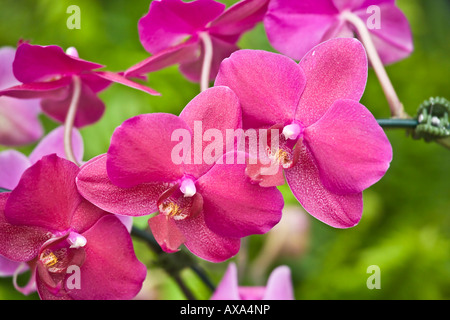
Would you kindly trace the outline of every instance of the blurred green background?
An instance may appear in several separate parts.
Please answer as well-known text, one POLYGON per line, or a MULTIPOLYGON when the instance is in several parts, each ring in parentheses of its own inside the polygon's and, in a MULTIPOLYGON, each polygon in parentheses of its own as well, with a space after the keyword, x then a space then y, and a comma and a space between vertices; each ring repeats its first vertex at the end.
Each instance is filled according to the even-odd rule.
MULTIPOLYGON (((268 240, 267 235, 253 236, 245 240, 240 254, 231 260, 239 264, 242 272, 239 281, 241 285, 264 285, 270 270, 283 263, 291 268, 296 299, 450 299, 450 151, 437 144, 414 140, 406 136, 405 130, 386 130, 394 151, 394 159, 388 172, 382 180, 364 192, 365 205, 362 220, 356 227, 345 230, 334 229, 306 215, 308 230, 303 236, 307 244, 299 253, 274 258, 262 272, 262 277, 257 279, 251 266, 268 240), (380 267, 381 289, 368 290, 366 283, 370 275, 366 269, 373 264, 380 267)), ((65 48, 75 45, 81 58, 102 64, 112 71, 121 71, 149 56, 140 44, 137 31, 137 22, 148 10, 150 0, 121 1, 117 0, 94 1, 56 0, 1 0, 0 17, 0 46, 15 46, 19 39, 29 40, 33 44, 46 45, 55 44, 65 48), (81 8, 81 29, 68 30, 66 8, 74 3, 81 8)), ((408 114, 414 115, 420 103, 432 96, 443 96, 450 99, 450 18, 450 2, 446 0, 398 0, 398 4, 410 21, 414 37, 415 51, 410 57, 386 68, 408 114)), ((129 118, 141 113, 166 112, 177 114, 199 91, 198 84, 188 82, 174 66, 149 75, 148 84, 161 93, 161 97, 149 96, 142 92, 116 84, 100 94, 107 107, 102 121, 81 130, 85 142, 85 161, 107 151, 111 135, 116 127, 129 118)), ((155 266, 152 255, 143 243, 136 241, 137 255, 150 267, 142 299, 183 299, 183 295, 171 278, 155 266)), ((388 118, 389 109, 374 73, 370 70, 367 88, 362 101, 378 118, 388 118)), ((267 40, 262 24, 243 36, 239 44, 243 48, 273 50, 267 40)), ((15 291, 10 278, 0 279, 0 299, 38 299, 36 293, 26 297, 15 291)), ((199 298, 208 299, 211 293, 191 271, 186 270, 182 276, 199 298)), ((229 262, 218 264, 199 261, 216 285, 220 280, 229 262)), ((299 206, 287 187, 282 187, 287 205, 299 206)), ((283 246, 287 248, 301 241, 293 234, 283 246)), ((57 125, 42 116, 47 132, 57 125)), ((136 219, 136 225, 145 226, 146 219, 136 219)), ((17 149, 27 154, 34 146, 17 149)), ((223 2, 229 5, 236 2, 229 0, 223 2)))

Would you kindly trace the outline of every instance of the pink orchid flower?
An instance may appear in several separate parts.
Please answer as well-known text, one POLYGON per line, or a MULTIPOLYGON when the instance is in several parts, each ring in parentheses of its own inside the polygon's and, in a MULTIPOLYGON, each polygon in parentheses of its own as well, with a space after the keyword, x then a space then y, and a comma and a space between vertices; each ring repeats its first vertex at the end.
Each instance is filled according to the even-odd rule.
POLYGON ((359 35, 355 26, 355 19, 359 19, 367 28, 374 44, 383 63, 388 64, 404 59, 413 51, 413 44, 411 30, 407 19, 400 9, 395 5, 395 0, 319 0, 309 1, 287 0, 271 0, 264 23, 269 40, 276 50, 296 60, 300 59, 312 48, 320 43, 332 38, 341 37, 353 37, 355 32, 359 35))
MULTIPOLYGON (((19 146, 32 143, 39 139, 43 134, 43 129, 38 116, 41 111, 38 99, 25 100, 16 99, 8 97, 0 97, 0 144, 7 146, 19 146)), ((15 55, 15 49, 11 47, 0 47, 0 90, 16 85, 20 83, 13 75, 12 66, 15 55)))
POLYGON ((174 64, 180 64, 180 71, 190 80, 194 82, 200 82, 205 57, 210 60, 207 64, 206 81, 213 80, 218 71, 221 61, 235 51, 239 49, 236 44, 243 33, 251 29, 262 20, 267 8, 268 0, 244 0, 237 3, 226 10, 224 4, 211 0, 197 0, 189 2, 184 2, 180 0, 158 0, 151 3, 148 14, 141 18, 138 25, 140 39, 143 46, 152 56, 127 70, 126 75, 139 75, 158 70, 174 64))
POLYGON ((225 274, 216 290, 213 294, 210 300, 294 300, 294 295, 290 269, 286 266, 280 266, 273 270, 268 279, 266 286, 257 286, 253 287, 247 286, 238 286, 238 275, 237 268, 235 263, 230 263, 225 274))
MULTIPOLYGON (((275 188, 263 188, 251 182, 245 173, 246 164, 235 161, 231 164, 225 161, 241 154, 237 152, 218 153, 213 156, 211 162, 205 161, 204 155, 208 153, 209 144, 202 143, 202 137, 212 130, 224 136, 227 130, 234 130, 241 127, 241 110, 236 95, 227 87, 214 87, 202 92, 190 102, 179 116, 164 113, 140 115, 126 121, 114 131, 108 152, 86 163, 77 178, 78 189, 83 196, 97 206, 112 213, 135 216, 141 216, 160 212, 149 219, 149 225, 156 240, 165 252, 175 252, 183 244, 194 254, 206 260, 217 262, 230 258, 238 252, 240 245, 240 238, 253 234, 265 233, 279 221, 284 203, 281 193, 275 188), (182 161, 174 161, 174 153, 178 155, 177 149, 180 144, 174 134, 180 131, 190 134, 182 140, 187 142, 188 151, 182 155, 182 161)), ((220 142, 220 148, 228 150, 234 147, 234 141, 226 139, 220 142)))
POLYGON ((357 39, 341 38, 327 41, 313 48, 298 64, 286 56, 263 51, 243 50, 237 52, 223 62, 216 81, 216 85, 230 87, 239 97, 242 106, 243 128, 267 128, 278 140, 269 139, 266 152, 258 155, 262 160, 265 156, 277 170, 265 175, 263 171, 264 167, 257 164, 248 166, 247 173, 262 185, 268 186, 284 184, 283 172, 292 191, 305 210, 318 219, 334 227, 345 228, 357 225, 362 215, 362 191, 378 181, 386 172, 392 158, 392 148, 384 132, 373 116, 359 101, 365 89, 368 69, 365 49, 357 39))
POLYGON ((30 282, 35 281, 38 293, 41 299, 131 299, 138 293, 146 276, 146 267, 136 259, 130 235, 125 227, 116 216, 105 212, 83 199, 76 189, 75 178, 79 171, 78 167, 70 161, 60 158, 53 154, 42 158, 24 172, 17 186, 13 191, 0 194, 0 254, 10 260, 27 263, 32 272, 30 282))
POLYGON ((62 48, 54 45, 46 46, 33 45, 26 43, 20 43, 17 49, 13 65, 13 71, 15 76, 22 84, 1 90, 0 95, 24 99, 35 98, 41 98, 41 107, 43 112, 53 119, 61 123, 65 122, 76 89, 79 85, 78 103, 73 125, 79 128, 94 123, 100 119, 104 112, 105 107, 103 102, 98 98, 97 94, 108 87, 113 81, 154 95, 160 94, 154 90, 136 82, 132 81, 118 73, 106 71, 97 71, 102 65, 80 59, 75 48, 70 47, 65 54, 62 48), (78 78, 82 81, 74 81, 78 78))
MULTIPOLYGON (((58 127, 44 137, 34 149, 28 157, 22 153, 16 150, 10 149, 0 152, 0 188, 8 190, 13 190, 18 184, 22 175, 28 168, 39 160, 44 156, 54 153, 61 157, 64 157, 63 133, 64 127, 58 127)), ((0 255, 0 277, 5 277, 14 276, 14 280, 20 273, 27 271, 29 267, 21 262, 12 261, 0 255)), ((83 142, 80 133, 75 129, 73 129, 72 142, 77 160, 82 161, 83 149, 83 142)), ((17 290, 26 295, 35 291, 35 282, 30 282, 26 287, 19 287, 15 280, 14 284, 17 290)))

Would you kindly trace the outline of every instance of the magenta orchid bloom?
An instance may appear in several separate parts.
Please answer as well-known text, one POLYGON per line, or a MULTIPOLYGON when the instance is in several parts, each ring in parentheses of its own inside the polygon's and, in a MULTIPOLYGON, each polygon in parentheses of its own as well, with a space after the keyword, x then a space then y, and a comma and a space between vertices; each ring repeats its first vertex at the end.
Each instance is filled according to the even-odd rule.
MULTIPOLYGON (((97 206, 109 212, 123 215, 140 216, 160 212, 149 219, 149 226, 156 240, 165 252, 176 252, 183 243, 193 254, 208 261, 219 262, 234 256, 240 248, 240 238, 253 234, 265 233, 279 221, 284 203, 281 193, 275 188, 263 188, 251 182, 245 173, 246 164, 236 161, 230 164, 224 160, 240 156, 238 152, 216 153, 209 162, 204 160, 210 146, 202 143, 202 138, 212 131, 224 136, 227 130, 241 128, 241 110, 236 95, 227 87, 214 87, 202 92, 190 102, 179 116, 161 113, 140 115, 126 121, 114 131, 108 152, 86 163, 77 178, 78 189, 83 196, 97 206), (187 133, 182 142, 187 142, 187 148, 180 161, 176 160, 180 152, 177 132, 187 133)), ((221 151, 233 149, 235 141, 228 140, 219 142, 221 151)))
POLYGON ((341 38, 327 41, 313 48, 298 64, 286 56, 262 51, 242 50, 235 53, 223 62, 216 81, 216 85, 230 87, 239 97, 242 107, 244 128, 259 128, 274 129, 279 142, 274 146, 269 138, 267 152, 259 157, 267 157, 276 168, 272 175, 263 175, 262 166, 252 165, 248 167, 247 173, 261 184, 267 186, 284 184, 283 172, 292 191, 305 210, 318 219, 334 227, 345 228, 357 225, 362 215, 362 191, 378 181, 386 172, 392 158, 392 148, 384 132, 370 112, 358 102, 364 92, 368 70, 365 49, 357 39, 341 38))
MULTIPOLYGON (((7 97, 0 97, 0 144, 7 146, 19 146, 29 144, 38 140, 43 134, 43 129, 38 117, 41 111, 38 99, 24 100, 7 97)), ((2 47, 0 50, 0 90, 16 85, 20 83, 14 76, 12 66, 15 55, 15 49, 11 47, 2 47)))
POLYGON ((31 45, 27 43, 22 43, 18 46, 13 66, 13 71, 15 76, 22 84, 5 89, 0 91, 0 95, 24 99, 35 98, 41 98, 41 107, 43 112, 56 121, 64 123, 70 106, 74 90, 74 77, 80 77, 81 85, 78 107, 74 122, 74 126, 79 128, 94 123, 100 119, 104 112, 105 107, 103 102, 98 98, 97 94, 108 87, 113 81, 154 95, 160 94, 154 90, 136 82, 132 81, 118 73, 106 71, 97 71, 102 65, 80 59, 75 48, 69 48, 66 54, 61 47, 53 45, 47 46, 31 45))
POLYGON ((42 158, 24 172, 17 187, 11 192, 0 194, 0 254, 10 260, 27 263, 32 271, 31 281, 35 280, 40 299, 131 299, 138 293, 146 276, 146 267, 136 258, 129 232, 116 216, 103 211, 83 199, 76 189, 75 179, 80 169, 74 164, 53 154, 42 158))
POLYGON ((247 286, 238 286, 238 275, 237 268, 235 263, 230 263, 225 274, 216 290, 213 294, 210 300, 294 300, 294 295, 290 269, 286 266, 280 266, 273 270, 268 279, 266 286, 257 286, 253 287, 247 286))
POLYGON ((197 0, 190 2, 184 2, 180 0, 158 0, 151 3, 148 14, 141 18, 138 25, 140 39, 143 46, 152 56, 127 70, 125 75, 134 76, 158 70, 174 64, 180 64, 180 70, 190 81, 199 82, 201 78, 201 73, 205 52, 204 35, 209 38, 212 48, 212 59, 210 69, 209 79, 213 80, 218 71, 221 61, 235 51, 239 49, 236 44, 243 33, 251 29, 262 20, 267 8, 269 0, 244 0, 237 3, 226 10, 224 4, 211 0, 197 0))
MULTIPOLYGON (((8 190, 13 190, 18 184, 22 175, 28 168, 39 160, 44 156, 54 153, 61 157, 64 157, 63 132, 63 127, 58 127, 43 138, 28 157, 18 151, 11 149, 0 152, 0 188, 8 190)), ((22 272, 28 270, 27 265, 21 262, 12 261, 4 257, 0 256, 0 277, 11 276, 16 276, 22 272)), ((72 139, 72 143, 74 147, 74 152, 78 160, 81 161, 83 153, 83 142, 80 133, 75 129, 73 129, 72 139)), ((36 290, 33 282, 24 287, 20 287, 14 282, 16 289, 26 295, 36 290)))
POLYGON ((353 37, 356 31, 355 26, 347 19, 350 15, 359 18, 367 27, 373 42, 383 63, 388 64, 398 61, 408 56, 413 50, 412 33, 407 19, 400 9, 395 5, 395 0, 319 0, 309 1, 287 0, 271 0, 264 23, 269 40, 276 50, 294 59, 299 60, 313 47, 329 39, 339 37, 353 37))

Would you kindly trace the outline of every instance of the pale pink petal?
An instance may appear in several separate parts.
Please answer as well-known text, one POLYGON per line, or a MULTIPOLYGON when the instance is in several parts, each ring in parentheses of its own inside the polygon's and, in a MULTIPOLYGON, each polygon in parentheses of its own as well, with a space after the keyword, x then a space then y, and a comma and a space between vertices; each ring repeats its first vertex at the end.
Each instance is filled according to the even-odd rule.
MULTIPOLYGON (((55 153, 58 157, 62 158, 66 158, 65 150, 64 145, 64 126, 60 126, 48 133, 38 144, 31 153, 29 158, 32 165, 43 157, 47 155, 55 153)), ((84 151, 83 139, 80 133, 77 129, 73 129, 72 134, 72 147, 75 157, 78 162, 82 162, 83 155, 84 151)))
POLYGON ((349 38, 335 38, 327 41, 315 47, 304 56, 300 64, 306 76, 306 86, 298 106, 296 113, 295 118, 301 122, 304 126, 308 126, 320 119, 323 115, 334 102, 339 99, 350 99, 359 101, 363 94, 365 89, 367 78, 368 68, 366 52, 363 46, 358 40, 349 38))
POLYGON ((338 12, 331 0, 309 0, 305 1, 279 0, 271 0, 269 6, 267 13, 264 19, 264 25, 270 42, 273 47, 281 53, 286 55, 294 59, 299 60, 314 46, 320 43, 325 35, 333 25, 338 20, 337 16, 338 12))
POLYGON ((0 89, 2 89, 14 86, 21 83, 15 78, 13 73, 12 66, 15 56, 16 50, 12 47, 0 47, 0 89))
POLYGON ((7 97, 0 97, 0 144, 8 146, 20 146, 29 144, 34 142, 40 138, 43 135, 44 131, 38 116, 41 112, 39 100, 35 99, 27 100, 23 100, 7 97))
POLYGON ((214 85, 221 86, 229 86, 237 95, 241 103, 244 129, 251 128, 269 127, 277 123, 282 123, 291 122, 294 117, 295 110, 298 104, 304 88, 306 79, 302 70, 293 60, 282 55, 258 50, 241 50, 232 54, 230 58, 224 60, 214 85))
POLYGON ((192 129, 194 140, 191 150, 192 149, 191 164, 185 164, 186 172, 196 177, 200 176, 215 164, 217 159, 222 158, 225 153, 234 149, 235 144, 234 135, 227 139, 228 132, 234 133, 237 129, 242 128, 241 110, 238 98, 234 92, 227 87, 221 86, 216 86, 203 91, 188 103, 179 116, 192 129), (209 159, 209 154, 207 159, 205 154, 205 150, 212 142, 205 141, 208 132, 216 136, 210 140, 221 139, 218 143, 220 146, 220 151, 209 159))
POLYGON ((226 271, 224 275, 212 296, 211 296, 210 300, 241 300, 239 293, 238 284, 238 275, 236 263, 232 262, 229 263, 226 271))
POLYGON ((294 291, 291 274, 289 267, 285 266, 279 266, 273 270, 268 279, 265 292, 262 300, 294 300, 294 291))
POLYGON ((18 151, 14 150, 7 150, 0 152, 0 187, 5 189, 12 190, 17 186, 23 173, 31 164, 28 158, 23 154, 18 151))
MULTIPOLYGON (((21 267, 22 263, 20 262, 10 260, 2 256, 0 256, 0 277, 8 277, 13 276, 16 272, 17 269, 21 267)), ((29 268, 24 268, 23 272, 24 271, 25 271, 29 268)))
POLYGON ((338 228, 347 228, 355 226, 361 220, 363 206, 362 197, 362 193, 353 193, 341 195, 332 192, 323 185, 320 179, 319 172, 311 154, 299 141, 296 147, 299 154, 299 160, 295 166, 285 171, 286 179, 294 195, 307 212, 319 220, 331 226, 338 228))
MULTIPOLYGON (((375 28, 369 29, 377 51, 383 63, 386 64, 394 63, 407 57, 411 54, 414 48, 413 43, 413 39, 410 25, 407 18, 401 10, 393 4, 383 3, 379 5, 380 13, 380 29, 375 28)), ((362 9, 355 12, 363 21, 368 21, 373 13, 372 11, 367 12, 367 10, 364 6, 362 9)))
POLYGON ((76 189, 75 178, 79 170, 75 164, 67 160, 60 158, 53 154, 45 157, 37 162, 24 172, 17 186, 11 193, 7 202, 5 210, 5 216, 11 224, 22 225, 45 228, 54 231, 64 231, 70 226, 70 222, 73 214, 82 199, 76 189))
POLYGON ((336 193, 357 193, 362 191, 378 181, 386 172, 392 159, 392 148, 386 135, 373 116, 363 105, 353 100, 337 100, 321 119, 305 130, 304 135, 305 143, 308 147, 316 162, 321 180, 325 187, 336 193))
POLYGON ((48 80, 54 77, 63 76, 68 76, 82 73, 80 72, 96 69, 103 67, 102 65, 83 60, 66 54, 60 47, 54 45, 46 46, 33 45, 26 43, 22 43, 17 49, 15 59, 13 65, 13 71, 15 76, 20 82, 27 83, 39 81, 48 80))
POLYGON ((171 46, 180 44, 186 37, 204 29, 206 25, 217 17, 224 11, 225 7, 223 4, 212 0, 199 0, 186 3, 180 0, 164 0, 162 1, 153 1, 150 6, 149 12, 143 17, 139 21, 138 25, 140 40, 145 49, 149 52, 153 54, 157 53, 171 46))
POLYGON ((206 223, 212 231, 224 236, 240 238, 253 234, 262 234, 268 231, 281 220, 281 211, 284 205, 283 197, 279 190, 275 187, 262 187, 252 182, 245 172, 246 164, 239 164, 236 157, 234 164, 229 164, 224 161, 223 164, 216 164, 204 175, 197 180, 197 190, 203 197, 203 210, 206 223))
POLYGON ((108 212, 123 215, 138 216, 147 215, 158 211, 157 204, 158 197, 168 188, 161 184, 142 184, 129 188, 119 188, 111 182, 107 174, 106 167, 106 153, 92 159, 82 166, 80 171, 76 179, 78 189, 82 196, 100 208, 108 212))
POLYGON ((180 143, 172 138, 174 131, 178 129, 190 135, 188 140, 191 140, 190 129, 184 121, 175 115, 162 113, 158 114, 145 114, 134 117, 126 121, 114 131, 108 152, 107 163, 107 169, 108 175, 112 182, 116 185, 124 188, 136 186, 142 183, 159 182, 173 182, 182 177, 184 173, 183 168, 180 164, 175 163, 172 158, 172 152, 174 147, 180 143))

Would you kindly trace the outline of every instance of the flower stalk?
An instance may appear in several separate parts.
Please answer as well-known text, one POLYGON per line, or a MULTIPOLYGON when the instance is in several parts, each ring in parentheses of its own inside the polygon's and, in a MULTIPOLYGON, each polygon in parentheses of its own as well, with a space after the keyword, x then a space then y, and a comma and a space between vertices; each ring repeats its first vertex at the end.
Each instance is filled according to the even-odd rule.
POLYGON ((395 90, 386 71, 365 23, 355 14, 349 11, 345 11, 341 15, 343 19, 350 23, 355 27, 360 39, 366 50, 368 58, 377 76, 390 108, 392 118, 409 118, 405 112, 402 104, 399 99, 395 90))
POLYGON ((74 154, 72 142, 72 134, 74 125, 75 117, 77 110, 80 98, 81 92, 81 79, 77 76, 73 76, 73 91, 72 98, 66 117, 64 125, 64 146, 67 159, 73 162, 77 165, 80 166, 74 154))
POLYGON ((205 91, 209 86, 209 82, 212 62, 213 54, 213 47, 212 43, 211 38, 208 33, 204 32, 203 32, 199 34, 203 44, 204 54, 204 55, 201 74, 201 91, 205 91))

